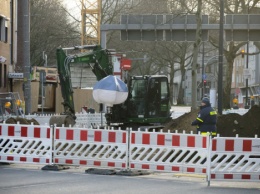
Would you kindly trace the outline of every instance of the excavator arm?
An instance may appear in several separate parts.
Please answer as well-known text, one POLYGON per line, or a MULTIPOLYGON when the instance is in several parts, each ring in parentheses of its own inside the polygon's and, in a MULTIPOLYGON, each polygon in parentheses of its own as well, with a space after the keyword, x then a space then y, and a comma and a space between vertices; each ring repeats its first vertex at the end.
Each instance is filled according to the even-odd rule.
POLYGON ((72 86, 71 79, 70 65, 73 63, 80 64, 84 63, 90 66, 98 81, 107 76, 113 74, 113 68, 110 57, 110 53, 107 49, 103 49, 98 45, 86 45, 88 46, 83 46, 68 48, 59 48, 56 50, 57 64, 62 96, 64 101, 63 102, 64 112, 59 116, 55 116, 51 117, 50 121, 50 125, 56 124, 58 126, 66 125, 64 126, 74 125, 76 120, 72 86), (88 49, 88 51, 75 54, 71 55, 66 55, 65 50, 77 50, 79 49, 88 49))

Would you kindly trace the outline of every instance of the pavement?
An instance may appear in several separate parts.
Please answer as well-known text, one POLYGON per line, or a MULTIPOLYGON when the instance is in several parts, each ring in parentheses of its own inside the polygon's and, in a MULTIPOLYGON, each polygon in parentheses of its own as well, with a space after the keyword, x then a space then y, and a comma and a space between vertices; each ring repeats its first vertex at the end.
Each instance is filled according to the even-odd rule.
MULTIPOLYGON (((209 186, 207 180, 206 175, 202 174, 190 174, 176 173, 154 172, 151 172, 147 173, 142 173, 134 175, 135 176, 142 176, 142 178, 147 178, 160 179, 169 180, 188 181, 195 182, 209 186)), ((251 188, 259 189, 260 191, 260 181, 249 181, 247 182, 243 180, 244 181, 233 181, 231 180, 219 181, 213 180, 215 181, 210 181, 210 187, 215 187, 236 188, 248 188, 253 189, 251 188)), ((14 164, 6 165, 1 165, 0 163, 0 167, 9 168, 27 169, 30 170, 43 170, 41 169, 45 166, 44 165, 34 164, 22 164, 12 163, 14 164)), ((62 170, 68 173, 77 173, 81 174, 86 172, 88 168, 84 166, 67 166, 66 170, 62 170)), ((102 174, 105 175, 111 175, 109 174, 102 174)), ((119 174, 122 175, 124 174, 119 174)))

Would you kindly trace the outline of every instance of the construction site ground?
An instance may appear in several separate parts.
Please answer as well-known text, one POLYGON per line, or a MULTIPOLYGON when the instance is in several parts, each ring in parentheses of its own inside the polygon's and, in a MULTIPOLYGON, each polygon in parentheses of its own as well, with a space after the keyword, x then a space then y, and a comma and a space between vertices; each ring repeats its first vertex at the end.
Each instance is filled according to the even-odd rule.
MULTIPOLYGON (((226 110, 224 114, 217 116, 217 133, 222 137, 234 137, 237 135, 240 137, 256 137, 256 135, 260 138, 260 109, 259 105, 255 105, 249 109, 245 114, 241 115, 237 113, 228 113, 228 115, 226 110)), ((174 133, 177 129, 179 133, 180 132, 186 131, 186 133, 192 132, 196 133, 196 126, 191 126, 191 122, 195 120, 199 111, 200 110, 191 111, 191 107, 172 107, 172 111, 177 113, 178 112, 182 112, 182 115, 174 119, 165 126, 164 130, 165 132, 169 130, 174 133)))

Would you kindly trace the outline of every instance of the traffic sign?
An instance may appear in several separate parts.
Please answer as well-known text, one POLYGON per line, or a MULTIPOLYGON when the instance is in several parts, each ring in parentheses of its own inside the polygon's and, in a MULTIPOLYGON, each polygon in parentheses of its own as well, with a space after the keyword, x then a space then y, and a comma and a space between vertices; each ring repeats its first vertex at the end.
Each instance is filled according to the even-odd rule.
POLYGON ((20 79, 21 77, 21 80, 24 76, 23 73, 9 73, 8 76, 8 78, 13 78, 20 79))

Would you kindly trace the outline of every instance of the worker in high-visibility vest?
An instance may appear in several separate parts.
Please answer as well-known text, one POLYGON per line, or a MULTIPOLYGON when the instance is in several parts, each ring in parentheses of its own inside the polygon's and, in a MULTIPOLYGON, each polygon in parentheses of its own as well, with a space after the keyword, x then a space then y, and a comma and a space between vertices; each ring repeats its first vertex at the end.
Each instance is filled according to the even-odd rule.
POLYGON ((204 97, 201 102, 200 111, 197 116, 196 120, 193 121, 191 125, 193 126, 197 126, 197 133, 200 133, 201 135, 205 135, 209 134, 213 136, 217 135, 216 134, 217 113, 211 106, 209 99, 209 98, 204 97))
POLYGON ((235 97, 233 100, 233 105, 236 106, 237 106, 238 102, 238 99, 235 97))
POLYGON ((18 99, 17 101, 16 99, 17 110, 18 108, 18 113, 19 115, 23 115, 24 114, 23 110, 21 106, 22 105, 22 101, 18 99))
POLYGON ((9 102, 5 102, 4 106, 5 108, 5 114, 8 115, 12 113, 11 104, 12 106, 11 102, 7 101, 9 102))
POLYGON ((234 97, 233 102, 233 107, 234 109, 238 109, 238 101, 237 97, 234 97))

